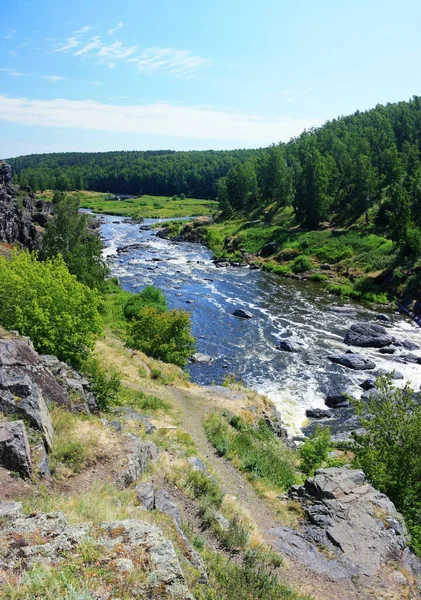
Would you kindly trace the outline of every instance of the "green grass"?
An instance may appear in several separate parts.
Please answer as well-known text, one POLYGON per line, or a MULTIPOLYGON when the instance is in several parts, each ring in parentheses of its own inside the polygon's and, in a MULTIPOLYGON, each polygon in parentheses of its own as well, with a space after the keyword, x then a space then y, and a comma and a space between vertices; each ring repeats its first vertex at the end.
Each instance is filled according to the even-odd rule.
POLYGON ((278 440, 265 423, 261 421, 254 425, 247 424, 241 417, 235 416, 226 417, 213 413, 206 420, 204 426, 207 437, 219 453, 236 462, 241 469, 249 473, 252 478, 262 480, 270 486, 283 490, 287 489, 297 481, 297 476, 294 453, 278 440))
MULTIPOLYGON (((68 192, 68 196, 75 196, 79 197, 82 208, 89 209, 97 213, 101 213, 126 217, 159 218, 174 218, 192 216, 206 216, 214 214, 218 209, 218 204, 216 201, 192 198, 180 199, 172 199, 171 197, 146 195, 136 198, 125 200, 105 200, 111 195, 105 193, 81 191, 82 192, 68 192)), ((52 195, 49 191, 42 194, 38 197, 49 201, 52 195)))

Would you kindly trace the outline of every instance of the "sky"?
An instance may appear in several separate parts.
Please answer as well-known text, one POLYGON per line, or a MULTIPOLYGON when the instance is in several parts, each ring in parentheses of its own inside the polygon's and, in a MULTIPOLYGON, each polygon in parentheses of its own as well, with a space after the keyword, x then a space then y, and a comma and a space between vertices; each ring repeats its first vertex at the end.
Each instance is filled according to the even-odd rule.
POLYGON ((148 0, 1 0, 0 39, 0 158, 43 152, 167 149, 184 150, 245 148, 265 146, 289 139, 332 118, 421 94, 421 2, 417 0, 294 0, 148 0))

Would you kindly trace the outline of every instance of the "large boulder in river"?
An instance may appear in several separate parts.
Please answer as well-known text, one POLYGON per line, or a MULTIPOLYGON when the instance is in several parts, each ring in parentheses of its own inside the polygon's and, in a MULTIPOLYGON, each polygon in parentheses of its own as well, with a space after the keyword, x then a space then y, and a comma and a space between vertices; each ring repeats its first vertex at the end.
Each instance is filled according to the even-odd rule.
POLYGON ((232 313, 234 317, 235 316, 240 318, 247 319, 253 318, 254 315, 248 311, 243 309, 237 309, 232 313))
POLYGON ((391 345, 395 340, 395 338, 387 333, 386 329, 382 326, 377 324, 367 322, 363 322, 352 325, 345 337, 345 343, 356 346, 363 347, 367 347, 382 348, 391 345))
POLYGON ((279 343, 279 350, 280 350, 292 353, 297 353, 302 352, 303 348, 300 344, 289 339, 284 339, 286 340, 281 340, 279 343))
POLYGON ((329 356, 330 360, 335 363, 346 367, 355 370, 368 370, 375 369, 376 365, 373 361, 366 356, 361 354, 353 353, 346 353, 342 354, 329 356))

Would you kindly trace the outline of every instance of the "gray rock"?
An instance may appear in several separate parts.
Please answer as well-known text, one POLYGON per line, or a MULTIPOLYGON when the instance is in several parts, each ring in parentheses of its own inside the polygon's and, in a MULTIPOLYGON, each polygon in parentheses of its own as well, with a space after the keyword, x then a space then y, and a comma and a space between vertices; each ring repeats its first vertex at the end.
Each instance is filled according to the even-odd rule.
POLYGON ((375 318, 380 321, 386 322, 390 322, 392 321, 391 317, 383 313, 379 313, 381 314, 377 314, 375 318))
POLYGON ((300 352, 304 349, 303 348, 300 344, 289 339, 284 339, 286 340, 281 340, 279 343, 279 350, 285 351, 287 352, 296 353, 300 352))
POLYGON ((329 359, 333 362, 354 370, 370 370, 375 369, 376 365, 373 361, 364 355, 355 353, 350 354, 346 353, 344 354, 329 356, 329 359))
POLYGON ((31 426, 42 432, 48 447, 52 448, 53 438, 53 428, 50 415, 44 399, 38 386, 32 382, 29 376, 22 373, 19 367, 0 367, 0 409, 3 413, 10 414, 16 414, 26 419, 31 426))
POLYGON ((247 319, 253 318, 254 315, 250 312, 242 309, 236 309, 232 314, 235 316, 240 318, 247 319))
POLYGON ((207 472, 208 470, 205 464, 200 458, 196 457, 189 457, 187 460, 190 465, 194 470, 202 472, 207 472))
POLYGON ((130 572, 134 570, 134 565, 132 561, 130 559, 126 558, 116 558, 115 563, 120 572, 125 573, 126 573, 130 572))
POLYGON ((23 477, 32 477, 32 468, 29 444, 27 437, 25 425, 23 421, 14 421, 16 422, 6 423, 0 426, 0 465, 11 471, 19 473, 23 477))
POLYGON ((332 391, 325 397, 325 403, 328 407, 333 408, 344 408, 349 406, 349 400, 346 394, 346 392, 342 391, 332 391))
POLYGON ((420 349, 420 345, 416 343, 411 340, 403 340, 402 343, 402 345, 406 350, 411 351, 420 349))
POLYGON ((274 254, 279 251, 279 244, 275 242, 267 242, 262 248, 259 253, 263 258, 265 258, 274 254))
POLYGON ((136 486, 135 491, 137 497, 141 506, 148 510, 152 510, 155 506, 155 493, 153 485, 150 483, 143 483, 136 486))
POLYGON ((370 390, 376 387, 376 379, 375 377, 371 377, 369 378, 368 378, 361 383, 360 386, 364 391, 370 390))
POLYGON ((379 351, 382 354, 387 354, 391 355, 396 353, 396 349, 391 347, 383 347, 385 348, 380 348, 379 351))
POLYGON ((171 517, 178 526, 181 527, 181 517, 176 503, 168 491, 164 489, 160 489, 155 492, 155 508, 171 517))
POLYGON ((214 519, 221 529, 222 531, 227 532, 230 528, 230 524, 228 520, 224 516, 217 512, 214 515, 214 519))
POLYGON ((204 364, 209 364, 213 362, 213 358, 210 356, 203 353, 198 352, 198 353, 193 354, 191 358, 192 362, 204 364))
POLYGON ((142 442, 140 439, 133 435, 128 435, 129 440, 127 450, 128 450, 127 465, 118 478, 117 483, 123 487, 127 487, 141 477, 150 463, 157 458, 159 452, 157 446, 152 442, 142 442))
MULTIPOLYGON (((302 487, 291 494, 302 503, 310 525, 304 540, 308 543, 322 544, 336 556, 335 561, 340 572, 357 575, 373 576, 393 557, 394 562, 399 566, 407 549, 406 531, 401 517, 390 500, 367 483, 363 472, 342 467, 338 468, 321 469, 317 471, 314 478, 309 478, 302 487)), ((309 560, 303 550, 303 561, 309 560)), ((318 564, 309 567, 317 571, 318 564)))
POLYGON ((369 347, 380 348, 391 345, 394 341, 394 337, 388 334, 385 328, 379 325, 367 322, 363 322, 352 325, 345 337, 345 343, 356 346, 363 347, 369 347))
POLYGON ((342 314, 348 314, 355 313, 355 308, 352 306, 348 306, 344 305, 346 306, 332 306, 328 308, 328 312, 332 312, 342 314))
POLYGON ((319 419, 330 418, 332 417, 332 413, 330 410, 317 408, 312 408, 314 409, 307 409, 306 411, 306 415, 308 418, 315 419, 319 419))

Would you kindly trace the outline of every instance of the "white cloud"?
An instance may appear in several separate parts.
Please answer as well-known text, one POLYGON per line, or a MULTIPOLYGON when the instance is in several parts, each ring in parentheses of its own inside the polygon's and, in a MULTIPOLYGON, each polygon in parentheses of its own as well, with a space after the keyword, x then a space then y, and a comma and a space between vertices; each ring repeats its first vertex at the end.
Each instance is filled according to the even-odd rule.
POLYGON ((13 57, 17 57, 17 53, 13 50, 9 50, 9 55, 13 57))
POLYGON ((25 98, 16 98, 0 95, 0 120, 26 125, 46 127, 75 128, 87 130, 169 136, 194 139, 233 140, 241 144, 258 145, 266 145, 280 140, 285 141, 307 128, 323 124, 320 119, 304 119, 282 116, 267 118, 257 115, 232 112, 211 107, 195 106, 179 106, 165 102, 133 106, 120 106, 88 100, 77 101, 61 99, 49 100, 33 100, 25 98))
POLYGON ((2 72, 6 73, 10 76, 16 77, 20 77, 25 76, 25 74, 18 71, 13 68, 0 68, 0 72, 2 72))
POLYGON ((86 54, 92 52, 93 50, 97 50, 102 47, 102 43, 99 37, 100 36, 95 36, 79 50, 73 53, 74 56, 77 56, 86 54))
POLYGON ((62 76, 54 75, 44 75, 43 78, 53 83, 61 81, 64 81, 66 78, 62 76))
POLYGON ((103 85, 103 83, 99 81, 89 81, 88 84, 90 85, 94 85, 99 86, 103 85))
POLYGON ((110 35, 114 35, 117 31, 124 27, 124 24, 121 22, 119 22, 115 27, 108 30, 108 34, 110 35))
POLYGON ((189 75, 199 67, 208 66, 211 62, 210 60, 200 56, 193 55, 191 51, 187 50, 178 50, 171 48, 150 47, 140 56, 128 60, 135 63, 139 72, 147 73, 151 74, 160 71, 178 75, 189 75))
POLYGON ((12 39, 14 38, 16 33, 17 33, 17 30, 9 28, 8 28, 5 37, 4 35, 4 39, 12 39))
POLYGON ((65 40, 67 41, 63 43, 63 44, 57 47, 53 52, 66 52, 79 46, 81 42, 74 37, 70 37, 65 40))
POLYGON ((92 29, 92 27, 90 26, 84 26, 79 29, 75 31, 74 30, 74 35, 81 35, 85 33, 86 33, 92 29))

